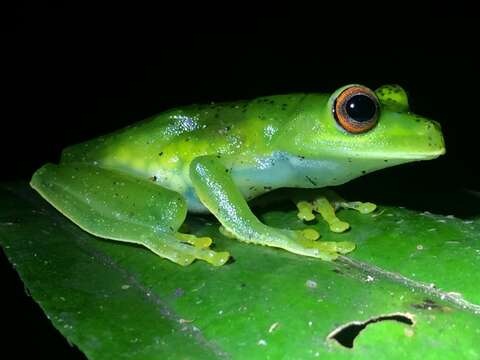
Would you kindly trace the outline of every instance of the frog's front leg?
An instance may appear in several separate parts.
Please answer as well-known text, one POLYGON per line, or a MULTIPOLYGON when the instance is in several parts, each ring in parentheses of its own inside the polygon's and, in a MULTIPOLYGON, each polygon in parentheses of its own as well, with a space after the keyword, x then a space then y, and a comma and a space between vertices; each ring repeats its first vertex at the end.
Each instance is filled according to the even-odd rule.
POLYGON ((353 209, 358 211, 363 214, 367 214, 370 213, 376 209, 376 205, 372 203, 355 201, 353 202, 348 202, 333 191, 328 189, 322 189, 316 194, 314 198, 308 201, 304 200, 301 195, 293 197, 298 210, 297 216, 301 219, 307 221, 315 220, 315 216, 314 212, 319 213, 324 220, 328 223, 331 231, 336 232, 343 232, 351 226, 348 223, 341 220, 335 214, 336 210, 343 208, 353 209))
POLYGON ((281 248, 297 254, 330 260, 334 259, 340 254, 348 253, 354 249, 354 244, 349 242, 326 242, 316 241, 319 235, 316 231, 309 229, 299 231, 284 229, 273 228, 264 224, 253 214, 244 198, 221 160, 214 156, 203 156, 193 160, 190 166, 190 178, 197 194, 202 203, 212 212, 229 233, 239 240, 249 243, 281 248))

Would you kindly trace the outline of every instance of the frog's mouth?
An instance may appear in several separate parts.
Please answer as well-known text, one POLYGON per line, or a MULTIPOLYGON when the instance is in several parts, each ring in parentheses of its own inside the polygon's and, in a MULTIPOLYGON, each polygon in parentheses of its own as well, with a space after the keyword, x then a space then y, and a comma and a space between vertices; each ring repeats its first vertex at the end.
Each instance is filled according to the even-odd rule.
POLYGON ((366 152, 352 151, 347 152, 344 148, 340 158, 337 154, 324 154, 322 158, 325 159, 336 159, 338 162, 341 159, 352 159, 356 161, 361 161, 363 160, 371 162, 371 161, 378 162, 392 162, 397 164, 401 163, 434 159, 446 153, 445 146, 432 151, 413 151, 403 150, 388 152, 390 151, 381 151, 377 152, 373 151, 366 152))
POLYGON ((371 148, 364 151, 360 151, 356 152, 355 149, 343 150, 343 157, 347 154, 353 158, 375 160, 382 161, 390 161, 399 163, 434 159, 446 153, 444 138, 440 133, 431 132, 415 137, 404 137, 402 136, 392 137, 388 143, 384 143, 382 147, 378 150, 371 148))
POLYGON ((374 156, 365 156, 373 159, 373 158, 390 160, 407 160, 414 161, 429 160, 437 158, 442 155, 446 153, 445 146, 437 150, 428 152, 402 152, 388 154, 388 153, 371 154, 374 156))

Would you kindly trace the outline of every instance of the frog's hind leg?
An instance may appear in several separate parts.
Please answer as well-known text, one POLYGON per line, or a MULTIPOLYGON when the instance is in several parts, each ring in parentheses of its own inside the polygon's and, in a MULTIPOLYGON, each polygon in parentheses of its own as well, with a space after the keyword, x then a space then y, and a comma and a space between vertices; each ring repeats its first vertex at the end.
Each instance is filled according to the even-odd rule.
POLYGON ((341 220, 336 216, 336 210, 343 208, 353 209, 358 211, 363 214, 367 214, 370 213, 376 209, 376 205, 372 203, 355 201, 353 202, 348 202, 332 190, 324 189, 319 192, 312 200, 308 201, 302 200, 299 196, 293 198, 298 210, 297 216, 304 221, 310 221, 316 218, 314 212, 319 213, 324 220, 328 223, 331 231, 336 232, 345 232, 350 226, 348 223, 341 220))
POLYGON ((229 259, 228 252, 216 252, 210 249, 211 239, 177 232, 186 218, 187 206, 185 200, 180 194, 162 187, 147 179, 142 179, 118 172, 82 164, 60 165, 47 164, 36 172, 32 178, 31 185, 63 214, 86 231, 100 237, 143 245, 158 255, 181 265, 188 265, 196 259, 202 259, 214 265, 222 265, 229 259))

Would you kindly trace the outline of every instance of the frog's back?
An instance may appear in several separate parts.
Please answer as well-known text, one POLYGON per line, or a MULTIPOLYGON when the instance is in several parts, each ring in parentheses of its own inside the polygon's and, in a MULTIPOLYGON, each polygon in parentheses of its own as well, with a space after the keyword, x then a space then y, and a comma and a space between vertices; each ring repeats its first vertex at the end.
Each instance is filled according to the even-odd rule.
POLYGON ((109 168, 134 170, 151 172, 150 169, 161 167, 165 169, 177 168, 188 163, 195 157, 210 154, 226 155, 237 154, 242 151, 262 152, 259 148, 268 146, 268 136, 263 129, 273 120, 276 127, 289 118, 305 94, 294 94, 265 97, 251 100, 205 105, 193 105, 169 110, 109 134, 65 149, 62 155, 62 163, 73 162, 90 163, 109 168))

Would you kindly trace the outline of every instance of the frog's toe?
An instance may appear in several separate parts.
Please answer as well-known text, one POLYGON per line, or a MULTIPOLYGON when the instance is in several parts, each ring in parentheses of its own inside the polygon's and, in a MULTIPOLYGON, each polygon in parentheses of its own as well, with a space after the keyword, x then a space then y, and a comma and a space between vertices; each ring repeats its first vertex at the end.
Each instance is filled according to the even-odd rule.
POLYGON ((195 256, 180 254, 176 254, 176 256, 171 257, 170 260, 171 260, 178 264, 182 266, 187 266, 191 264, 195 259, 195 256))
POLYGON ((195 237, 194 241, 191 243, 195 246, 201 248, 208 248, 212 243, 212 239, 209 237, 195 237))
POLYGON ((357 211, 361 213, 362 214, 367 214, 372 212, 378 207, 374 204, 369 202, 359 202, 361 201, 346 202, 344 201, 339 203, 339 206, 343 208, 352 209, 357 211))
POLYGON ((194 246, 183 244, 179 244, 179 247, 176 247, 176 250, 170 258, 173 261, 183 266, 189 265, 196 259, 203 260, 215 266, 220 266, 225 264, 228 260, 230 256, 229 252, 217 252, 206 247, 202 247, 194 246))
POLYGON ((197 254, 197 258, 205 261, 215 266, 221 266, 225 264, 228 260, 230 256, 229 252, 216 252, 212 250, 208 249, 204 249, 206 250, 202 250, 197 254))
POLYGON ((212 243, 212 239, 209 237, 198 237, 192 234, 176 233, 175 235, 177 239, 183 242, 193 245, 198 248, 208 248, 212 243))
POLYGON ((315 244, 313 251, 314 255, 319 258, 326 260, 335 260, 339 254, 347 254, 355 249, 355 244, 351 242, 324 242, 320 241, 315 244))
POLYGON ((307 239, 313 241, 317 240, 320 236, 320 235, 316 230, 309 228, 302 230, 302 236, 307 239))
POLYGON ((330 230, 333 232, 340 233, 345 231, 349 229, 350 227, 349 223, 339 220, 341 219, 336 218, 330 222, 329 223, 330 230))
POLYGON ((306 221, 310 221, 315 219, 315 215, 313 212, 313 205, 310 203, 306 201, 300 201, 296 203, 296 204, 298 211, 297 215, 299 219, 306 221))
POLYGON ((376 204, 375 204, 368 202, 364 202, 359 206, 358 211, 363 214, 367 214, 372 212, 377 208, 376 204))
POLYGON ((352 242, 345 241, 343 242, 335 242, 336 250, 339 254, 346 254, 352 252, 355 248, 355 244, 352 242))

